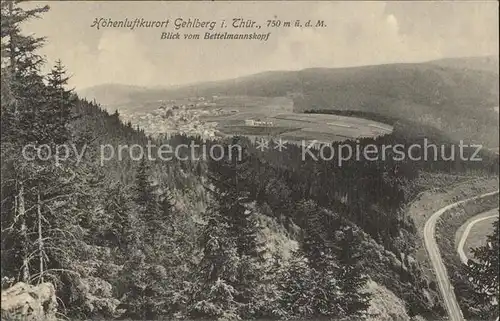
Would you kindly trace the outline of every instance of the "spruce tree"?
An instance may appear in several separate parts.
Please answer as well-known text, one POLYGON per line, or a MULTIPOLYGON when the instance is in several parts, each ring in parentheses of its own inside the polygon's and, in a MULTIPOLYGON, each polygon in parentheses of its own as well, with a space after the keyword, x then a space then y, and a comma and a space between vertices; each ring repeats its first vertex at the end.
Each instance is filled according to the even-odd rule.
POLYGON ((337 278, 341 294, 339 298, 339 304, 342 310, 345 315, 363 315, 369 307, 370 298, 370 294, 364 290, 368 279, 364 274, 359 264, 361 255, 360 245, 361 239, 356 234, 352 227, 344 227, 339 233, 341 238, 337 243, 337 253, 336 257, 338 262, 337 278))
POLYGON ((1 30, 2 46, 1 50, 2 64, 2 91, 8 95, 2 95, 2 139, 5 140, 12 136, 17 142, 21 140, 30 142, 37 141, 37 131, 41 129, 34 126, 32 121, 36 121, 36 112, 38 108, 46 103, 45 88, 43 81, 43 76, 39 73, 44 60, 36 51, 44 44, 44 38, 21 34, 21 25, 31 19, 36 18, 48 10, 49 6, 39 7, 28 10, 23 9, 19 4, 24 1, 1 1, 1 30))
POLYGON ((300 215, 306 217, 306 225, 304 228, 304 234, 302 246, 303 251, 307 258, 310 266, 317 271, 327 271, 330 269, 334 268, 333 255, 331 245, 328 241, 328 237, 325 232, 325 227, 322 220, 322 216, 325 215, 315 202, 310 201, 300 204, 300 215))
POLYGON ((152 245, 156 242, 155 241, 162 231, 161 230, 161 224, 162 222, 160 214, 160 208, 155 190, 150 181, 149 171, 149 167, 144 156, 138 166, 135 179, 135 186, 134 190, 135 194, 135 201, 139 208, 140 221, 144 222, 145 230, 146 228, 144 238, 152 245))
POLYGON ((278 297, 275 304, 274 314, 281 319, 307 319, 313 317, 316 312, 316 303, 314 299, 314 289, 318 286, 316 277, 314 271, 310 267, 302 249, 294 251, 291 258, 287 264, 283 264, 279 266, 276 274, 277 278, 276 280, 278 292, 278 297))
POLYGON ((234 137, 229 145, 225 146, 224 154, 224 158, 219 161, 211 160, 209 164, 209 175, 211 182, 215 188, 214 195, 221 215, 227 217, 230 227, 229 233, 236 238, 236 243, 238 251, 238 255, 243 255, 258 256, 259 246, 257 239, 258 228, 255 219, 255 212, 247 206, 252 202, 248 188, 249 177, 250 173, 249 166, 251 158, 245 141, 238 137, 234 137), (240 152, 229 146, 237 146, 242 149, 240 152))
POLYGON ((264 254, 262 244, 259 243, 259 228, 253 201, 248 192, 249 170, 250 156, 244 141, 236 137, 225 147, 223 160, 210 160, 208 167, 208 175, 212 185, 211 190, 214 201, 207 210, 205 219, 207 223, 202 233, 203 237, 202 249, 203 255, 199 283, 204 284, 195 304, 190 305, 200 312, 200 306, 208 315, 221 317, 220 313, 225 313, 249 316, 256 315, 260 307, 258 301, 264 270, 264 254), (235 147, 241 148, 241 154, 235 147), (220 288, 215 293, 213 288, 220 288))
POLYGON ((57 60, 54 66, 48 76, 48 84, 47 89, 50 100, 50 104, 47 109, 42 115, 47 123, 52 124, 48 129, 52 135, 53 139, 56 144, 63 142, 70 136, 70 132, 68 126, 71 116, 72 108, 75 103, 75 97, 72 92, 72 90, 67 90, 65 87, 67 86, 69 78, 66 74, 66 70, 62 64, 61 60, 57 60))
MULTIPOLYGON (((2 255, 2 272, 18 281, 33 283, 50 281, 57 285, 64 305, 71 307, 75 297, 90 299, 82 285, 81 262, 91 255, 86 243, 86 234, 90 228, 99 205, 91 201, 93 195, 98 195, 93 188, 97 180, 96 171, 86 157, 80 165, 72 158, 57 163, 52 157, 44 161, 37 158, 29 159, 20 153, 29 143, 37 147, 46 143, 53 152, 56 144, 69 145, 72 141, 67 130, 73 103, 65 87, 65 81, 51 87, 51 80, 57 79, 49 76, 47 86, 40 71, 44 60, 35 52, 43 43, 44 38, 22 35, 21 24, 47 11, 48 7, 24 10, 18 1, 1 1, 2 71, 1 141, 2 163, 2 248, 6 250, 2 255), (65 95, 59 96, 52 95, 56 88, 65 95), (65 113, 60 113, 60 106, 65 106, 65 113)), ((32 149, 27 156, 35 156, 32 149)), ((68 314, 75 310, 69 308, 68 314)))
POLYGON ((319 315, 329 317, 343 315, 339 308, 338 303, 340 292, 337 275, 338 267, 338 263, 335 259, 333 242, 329 239, 329 234, 323 221, 324 217, 328 214, 315 205, 308 214, 307 224, 304 230, 305 235, 302 247, 303 251, 308 262, 310 277, 315 285, 313 288, 309 289, 311 298, 310 308, 314 311, 312 315, 319 315))
POLYGON ((130 195, 123 184, 119 182, 108 187, 105 191, 105 199, 104 210, 107 216, 109 223, 108 230, 103 232, 105 238, 109 243, 110 246, 115 246, 125 253, 132 249, 138 237, 137 232, 133 227, 132 215, 131 214, 134 207, 130 199, 130 195))
POLYGON ((43 38, 22 35, 20 25, 30 19, 37 17, 49 8, 44 7, 25 10, 19 5, 20 1, 3 1, 1 5, 2 25, 2 87, 7 96, 2 96, 2 142, 2 175, 7 183, 2 185, 2 220, 6 229, 2 229, 3 243, 8 249, 7 261, 21 271, 21 280, 29 283, 35 273, 39 278, 45 271, 43 261, 47 260, 47 242, 56 236, 49 237, 48 233, 65 227, 50 227, 58 215, 51 204, 55 200, 69 194, 64 190, 74 183, 69 181, 72 176, 71 169, 65 166, 57 168, 51 160, 44 163, 37 160, 29 161, 20 152, 26 144, 48 144, 52 148, 54 142, 48 134, 51 120, 40 117, 50 103, 50 98, 46 94, 46 87, 39 71, 44 60, 35 52, 43 43, 43 38), (36 257, 40 261, 36 268, 32 261, 36 257), (42 223, 50 226, 42 227, 42 223), (35 240, 32 235, 38 235, 35 240))
POLYGON ((485 308, 485 310, 490 310, 492 305, 496 306, 497 311, 492 313, 489 317, 494 317, 496 312, 498 314, 498 305, 494 303, 499 301, 499 255, 499 221, 497 220, 493 223, 494 229, 493 233, 487 236, 487 242, 485 245, 472 249, 473 258, 468 260, 466 268, 467 274, 473 286, 474 294, 473 300, 480 306, 490 306, 490 308, 485 308))
POLYGON ((191 317, 221 318, 229 315, 233 318, 237 318, 237 311, 240 305, 235 301, 236 290, 233 285, 238 281, 237 277, 238 267, 238 256, 234 237, 231 236, 229 232, 230 225, 227 217, 221 215, 216 204, 212 204, 206 212, 206 224, 201 232, 200 244, 202 251, 202 257, 197 270, 193 276, 194 282, 187 295, 190 299, 187 304, 187 309, 186 313, 191 317))

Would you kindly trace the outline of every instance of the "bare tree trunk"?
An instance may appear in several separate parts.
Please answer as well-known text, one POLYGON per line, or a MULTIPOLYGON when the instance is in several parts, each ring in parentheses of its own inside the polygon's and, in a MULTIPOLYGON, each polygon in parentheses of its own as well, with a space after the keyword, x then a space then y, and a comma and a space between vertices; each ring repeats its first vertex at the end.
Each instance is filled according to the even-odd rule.
POLYGON ((18 203, 18 211, 21 222, 20 232, 21 236, 22 244, 22 250, 23 264, 21 269, 22 279, 23 282, 28 282, 30 277, 29 272, 29 258, 28 260, 29 251, 28 247, 29 243, 27 229, 26 218, 26 214, 24 194, 24 186, 23 181, 19 182, 18 203))
POLYGON ((38 235, 39 263, 39 271, 40 275, 39 282, 43 284, 43 275, 44 263, 43 259, 44 253, 43 248, 42 227, 42 215, 41 206, 40 193, 38 190, 37 195, 37 205, 38 227, 38 235))

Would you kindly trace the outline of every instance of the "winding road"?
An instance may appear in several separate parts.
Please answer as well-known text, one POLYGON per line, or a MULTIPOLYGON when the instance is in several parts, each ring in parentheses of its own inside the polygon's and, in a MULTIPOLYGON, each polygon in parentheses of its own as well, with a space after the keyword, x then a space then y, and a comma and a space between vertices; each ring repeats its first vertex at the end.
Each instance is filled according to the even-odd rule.
POLYGON ((478 223, 485 220, 491 219, 497 217, 499 217, 498 208, 491 210, 484 213, 482 213, 476 216, 478 218, 475 218, 467 224, 458 244, 457 250, 459 255, 462 262, 462 263, 467 264, 468 259, 465 253, 465 248, 464 250, 465 243, 473 226, 478 223), (496 212, 496 214, 489 214, 487 213, 492 213, 490 212, 496 212), (488 216, 483 216, 486 214, 488 216))
POLYGON ((426 249, 428 253, 435 272, 441 294, 450 320, 453 321, 464 321, 464 319, 452 286, 445 266, 440 254, 438 246, 436 242, 435 233, 436 224, 441 215, 447 211, 460 205, 470 201, 483 198, 494 195, 499 193, 499 190, 484 194, 450 204, 440 209, 431 215, 425 224, 424 229, 424 241, 426 249))

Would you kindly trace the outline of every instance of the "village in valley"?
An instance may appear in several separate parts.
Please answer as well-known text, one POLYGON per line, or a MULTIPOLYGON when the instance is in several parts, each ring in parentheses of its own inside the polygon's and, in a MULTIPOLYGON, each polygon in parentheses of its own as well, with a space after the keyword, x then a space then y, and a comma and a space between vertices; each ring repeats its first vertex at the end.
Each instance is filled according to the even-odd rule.
POLYGON ((147 102, 143 101, 138 103, 144 108, 138 109, 132 107, 119 109, 120 118, 126 123, 130 122, 134 128, 139 128, 152 137, 168 137, 174 134, 199 137, 203 139, 216 139, 236 135, 246 136, 252 140, 261 139, 281 139, 298 144, 304 141, 310 142, 314 141, 329 144, 334 141, 340 141, 351 138, 379 136, 392 131, 392 126, 365 119, 335 115, 295 113, 293 109, 293 100, 289 97, 226 96, 217 96, 213 95, 176 99, 167 99, 147 102))
MULTIPOLYGON (((218 96, 207 97, 191 97, 187 99, 177 100, 162 100, 158 101, 159 108, 155 110, 147 112, 134 112, 120 111, 120 117, 124 123, 130 122, 134 127, 138 127, 143 130, 146 134, 154 136, 162 135, 183 134, 190 136, 198 136, 204 139, 216 138, 224 135, 218 128, 219 122, 213 119, 225 118, 239 113, 239 109, 224 108, 217 105, 218 96)), ((252 127, 272 127, 274 122, 257 118, 249 118, 240 121, 242 125, 252 127)))
POLYGON ((188 135, 199 136, 206 139, 216 137, 216 131, 217 122, 209 122, 201 120, 199 116, 216 115, 222 115, 228 112, 219 108, 215 108, 216 104, 213 102, 207 102, 203 96, 199 98, 191 98, 187 101, 164 100, 158 101, 159 108, 150 112, 134 112, 130 113, 124 112, 120 112, 120 118, 125 122, 130 122, 134 127, 138 127, 144 130, 146 134, 154 136, 175 134, 179 133, 188 135))

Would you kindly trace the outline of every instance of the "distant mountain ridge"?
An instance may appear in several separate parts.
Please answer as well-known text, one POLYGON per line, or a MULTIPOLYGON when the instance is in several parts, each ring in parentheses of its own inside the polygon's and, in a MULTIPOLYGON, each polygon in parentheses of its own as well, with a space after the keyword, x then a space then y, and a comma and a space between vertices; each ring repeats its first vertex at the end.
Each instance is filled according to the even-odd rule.
POLYGON ((268 71, 226 80, 201 82, 195 84, 164 87, 158 86, 150 87, 120 84, 103 84, 82 89, 77 92, 82 96, 90 100, 95 99, 103 105, 114 105, 149 97, 170 98, 184 97, 189 94, 201 93, 210 94, 208 93, 220 94, 225 93, 229 94, 233 91, 241 93, 245 91, 237 86, 245 86, 248 93, 263 96, 283 95, 285 88, 294 91, 304 85, 304 77, 310 76, 316 72, 320 74, 336 74, 340 76, 348 74, 357 74, 365 72, 381 71, 400 68, 412 68, 419 69, 425 65, 429 68, 436 67, 455 69, 462 71, 472 71, 489 72, 498 74, 499 61, 497 56, 486 56, 484 57, 447 58, 421 63, 405 63, 339 68, 310 68, 297 71, 268 71), (276 92, 263 88, 253 88, 255 82, 280 83, 280 88, 273 88, 276 92))
POLYGON ((480 57, 454 58, 445 58, 437 60, 431 61, 429 62, 443 67, 449 67, 461 69, 466 69, 484 71, 488 71, 493 72, 499 74, 499 61, 498 56, 484 56, 480 57))

